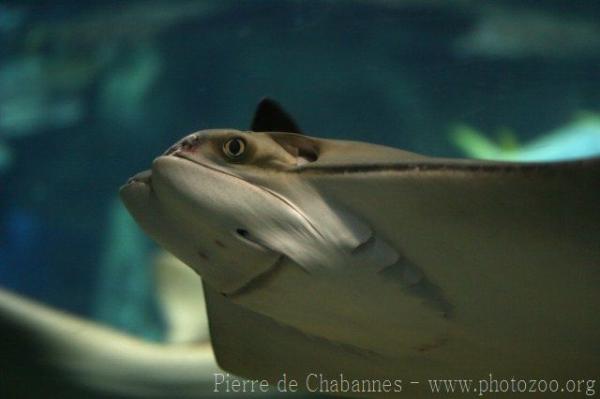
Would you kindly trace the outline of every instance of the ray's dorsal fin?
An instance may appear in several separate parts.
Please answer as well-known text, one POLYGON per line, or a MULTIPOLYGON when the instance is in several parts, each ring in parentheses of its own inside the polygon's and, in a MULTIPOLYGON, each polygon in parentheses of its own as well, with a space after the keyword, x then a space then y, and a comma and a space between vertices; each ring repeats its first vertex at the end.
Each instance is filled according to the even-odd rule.
POLYGON ((283 109, 279 103, 269 98, 263 98, 259 103, 255 112, 251 125, 251 130, 257 132, 282 132, 302 134, 302 133, 297 124, 289 114, 283 109))

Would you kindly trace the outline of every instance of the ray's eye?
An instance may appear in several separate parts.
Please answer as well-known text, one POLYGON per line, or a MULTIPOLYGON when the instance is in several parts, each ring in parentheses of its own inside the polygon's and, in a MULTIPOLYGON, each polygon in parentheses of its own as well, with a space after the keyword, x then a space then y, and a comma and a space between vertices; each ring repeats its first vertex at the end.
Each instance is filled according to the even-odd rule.
POLYGON ((226 141, 223 145, 223 151, 228 158, 232 159, 240 158, 239 157, 244 154, 246 148, 246 144, 244 140, 240 138, 233 138, 226 141))

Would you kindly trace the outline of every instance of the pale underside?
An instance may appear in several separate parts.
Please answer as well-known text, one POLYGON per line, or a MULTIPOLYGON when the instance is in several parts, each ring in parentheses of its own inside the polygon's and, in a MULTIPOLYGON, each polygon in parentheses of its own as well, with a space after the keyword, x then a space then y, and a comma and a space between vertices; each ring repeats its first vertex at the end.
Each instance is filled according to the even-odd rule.
POLYGON ((353 378, 386 377, 413 379, 463 375, 472 378, 484 377, 489 373, 530 377, 581 377, 600 368, 600 320, 596 314, 600 298, 600 168, 597 161, 545 166, 474 163, 425 159, 381 168, 361 160, 355 163, 346 151, 338 163, 332 157, 301 172, 271 174, 271 184, 284 187, 277 179, 293 184, 301 179, 334 206, 370 227, 375 237, 390 244, 401 255, 398 262, 379 271, 355 265, 332 273, 308 273, 288 258, 228 298, 206 287, 211 334, 217 358, 223 368, 243 376, 278 379, 283 372, 301 379, 307 373, 322 373, 335 377, 341 372, 353 378), (422 278, 407 282, 406 267, 417 272, 422 278))

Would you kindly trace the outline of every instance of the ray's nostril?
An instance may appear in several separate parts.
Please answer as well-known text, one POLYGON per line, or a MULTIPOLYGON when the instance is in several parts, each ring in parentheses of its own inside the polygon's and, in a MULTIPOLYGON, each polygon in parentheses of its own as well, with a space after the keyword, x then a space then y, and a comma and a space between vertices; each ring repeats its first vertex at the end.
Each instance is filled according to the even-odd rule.
POLYGON ((249 233, 248 231, 244 229, 238 228, 236 231, 239 235, 245 238, 248 238, 250 234, 249 233))

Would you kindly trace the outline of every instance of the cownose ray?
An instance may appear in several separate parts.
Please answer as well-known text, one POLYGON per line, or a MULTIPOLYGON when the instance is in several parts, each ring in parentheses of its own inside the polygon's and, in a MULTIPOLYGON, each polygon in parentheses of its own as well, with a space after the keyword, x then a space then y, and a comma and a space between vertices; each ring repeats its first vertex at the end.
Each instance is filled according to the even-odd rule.
MULTIPOLYGON (((367 143, 319 139, 300 134, 296 123, 273 102, 266 100, 259 107, 250 133, 228 129, 203 131, 187 136, 154 161, 151 170, 136 175, 120 191, 125 204, 145 231, 203 277, 213 348, 220 367, 247 378, 265 378, 274 383, 284 376, 298 380, 301 388, 315 388, 316 378, 355 380, 401 380, 403 394, 428 396, 425 384, 427 378, 486 378, 490 372, 498 377, 547 378, 590 378, 600 367, 598 304, 600 300, 600 212, 600 159, 544 164, 503 163, 433 158, 367 143)), ((157 347, 149 358, 144 347, 132 340, 125 343, 121 369, 152 366, 153 391, 163 393, 174 386, 160 382, 182 370, 171 371, 181 353, 163 357, 157 347)), ((60 334, 55 313, 23 305, 20 299, 4 292, 0 299, 0 313, 12 323, 26 313, 25 329, 42 337, 60 334)), ((86 349, 72 350, 64 339, 44 348, 60 360, 65 353, 82 357, 86 349)), ((120 378, 117 390, 140 394, 145 373, 136 372, 134 381, 120 378)), ((109 355, 101 370, 90 371, 106 385, 115 379, 98 377, 114 362, 109 355)), ((96 335, 93 324, 85 324, 98 343, 111 339, 112 335, 96 335)), ((184 373, 179 380, 182 386, 192 386, 194 376, 184 373)), ((192 368, 193 351, 185 351, 192 368)), ((369 396, 375 393, 362 390, 358 396, 369 396)))
POLYGON ((600 158, 557 163, 508 163, 432 158, 392 148, 360 142, 320 139, 282 130, 271 124, 261 125, 261 110, 276 114, 283 126, 298 126, 271 101, 262 102, 250 133, 231 129, 201 131, 185 137, 152 163, 152 169, 134 177, 120 191, 127 208, 147 233, 201 275, 205 286, 213 347, 220 366, 238 375, 276 381, 283 375, 303 381, 312 373, 330 377, 420 380, 452 374, 476 378, 490 374, 541 378, 586 376, 600 369, 600 179, 600 158))

